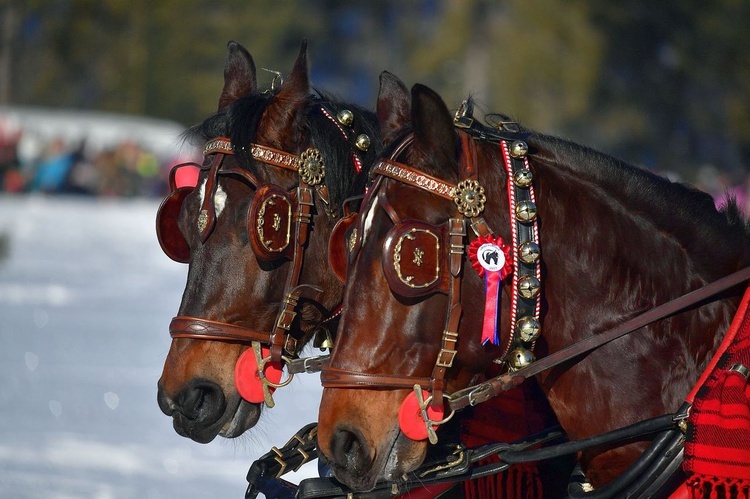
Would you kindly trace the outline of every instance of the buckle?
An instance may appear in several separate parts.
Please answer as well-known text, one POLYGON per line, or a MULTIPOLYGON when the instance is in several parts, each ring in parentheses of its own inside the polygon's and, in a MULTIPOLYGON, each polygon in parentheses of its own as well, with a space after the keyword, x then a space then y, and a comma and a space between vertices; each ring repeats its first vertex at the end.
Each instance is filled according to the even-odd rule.
POLYGON ((491 386, 485 383, 478 386, 469 392, 468 397, 469 405, 473 407, 480 403, 487 401, 491 398, 490 393, 491 386))
POLYGON ((458 350, 449 350, 442 347, 435 364, 439 367, 448 368, 452 367, 456 355, 458 350), (446 361, 441 360, 446 353, 450 358, 446 361))

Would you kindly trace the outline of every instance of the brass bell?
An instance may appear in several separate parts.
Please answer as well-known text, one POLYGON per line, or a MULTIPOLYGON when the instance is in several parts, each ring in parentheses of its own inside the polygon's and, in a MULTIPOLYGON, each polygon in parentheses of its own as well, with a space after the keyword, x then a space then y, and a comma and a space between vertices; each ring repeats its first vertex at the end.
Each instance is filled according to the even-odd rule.
POLYGON ((365 134, 360 134, 356 139, 356 145, 359 149, 363 151, 367 151, 369 149, 371 142, 369 136, 365 134))
POLYGON ((524 188, 531 186, 532 182, 532 175, 531 170, 524 168, 517 170, 514 174, 514 182, 517 187, 524 188))
POLYGON ((541 251, 540 247, 536 243, 532 241, 528 241, 521 244, 518 249, 518 256, 521 261, 525 263, 530 264, 535 263, 539 259, 541 251))
POLYGON ((353 123, 354 115, 351 111, 347 109, 343 109, 337 113, 337 119, 339 122, 341 124, 348 127, 353 123))
POLYGON ((508 356, 508 360, 510 367, 514 370, 520 369, 529 365, 535 360, 535 358, 532 352, 526 349, 522 348, 516 348, 510 352, 508 356))
POLYGON ((519 158, 525 156, 528 151, 528 146, 525 142, 520 140, 516 140, 511 144, 510 151, 511 156, 515 158, 519 158))
POLYGON ((518 285, 518 291, 522 298, 528 299, 532 299, 538 296, 540 292, 541 285, 538 279, 534 276, 525 276, 519 280, 518 285))
POLYGON ((516 217, 519 221, 524 222, 530 222, 534 220, 537 214, 537 210, 535 204, 531 201, 525 200, 518 203, 515 209, 516 217))
POLYGON ((334 344, 331 334, 329 330, 324 328, 321 328, 316 331, 313 343, 314 346, 322 351, 333 348, 334 344))
POLYGON ((524 316, 519 319, 516 324, 516 331, 523 342, 531 342, 537 339, 541 332, 541 324, 532 316, 524 316))

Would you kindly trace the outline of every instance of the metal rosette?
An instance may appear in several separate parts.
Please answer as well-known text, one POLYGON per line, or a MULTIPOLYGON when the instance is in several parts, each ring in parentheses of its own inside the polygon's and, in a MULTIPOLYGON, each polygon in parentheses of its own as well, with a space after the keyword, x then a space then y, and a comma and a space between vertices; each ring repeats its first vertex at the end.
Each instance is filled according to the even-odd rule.
POLYGON ((508 177, 508 191, 513 238, 513 248, 516 253, 514 270, 513 293, 515 302, 511 310, 513 336, 505 356, 510 371, 518 370, 532 363, 535 359, 533 352, 535 342, 541 333, 541 325, 539 321, 541 293, 541 277, 540 264, 541 250, 538 243, 538 227, 536 201, 533 186, 533 175, 527 158, 528 146, 523 140, 503 141, 502 145, 508 177))
POLYGON ((320 151, 314 148, 310 148, 300 154, 298 172, 303 181, 309 185, 314 186, 319 184, 323 181, 325 174, 325 166, 320 151))
POLYGON ((486 201, 486 197, 484 189, 478 181, 468 179, 460 182, 456 187, 454 198, 454 202, 459 212, 467 218, 474 218, 483 212, 486 201))

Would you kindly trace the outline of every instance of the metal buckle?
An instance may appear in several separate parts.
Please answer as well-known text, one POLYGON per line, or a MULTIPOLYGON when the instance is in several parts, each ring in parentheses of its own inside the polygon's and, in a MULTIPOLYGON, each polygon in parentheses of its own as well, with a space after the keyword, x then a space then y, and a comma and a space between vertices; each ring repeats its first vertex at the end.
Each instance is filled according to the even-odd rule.
POLYGON ((452 367, 455 357, 457 353, 457 350, 448 350, 443 348, 440 352, 436 364, 439 367, 448 368, 452 367), (442 362, 442 358, 444 354, 449 354, 449 360, 446 362, 442 362))
POLYGON ((468 397, 469 405, 472 407, 489 399, 490 386, 487 384, 481 384, 469 392, 468 397))

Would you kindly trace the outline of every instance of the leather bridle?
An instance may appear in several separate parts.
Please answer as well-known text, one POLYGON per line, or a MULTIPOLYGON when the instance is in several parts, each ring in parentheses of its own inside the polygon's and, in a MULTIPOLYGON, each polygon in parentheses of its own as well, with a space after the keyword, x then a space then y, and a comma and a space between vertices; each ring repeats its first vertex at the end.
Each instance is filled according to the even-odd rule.
MULTIPOLYGON (((240 148, 255 160, 274 167, 298 173, 298 184, 292 196, 294 200, 293 227, 291 266, 286 278, 283 301, 280 306, 271 331, 261 331, 237 325, 198 317, 181 315, 173 318, 170 324, 170 336, 174 339, 188 339, 211 340, 242 343, 252 345, 255 351, 259 371, 268 362, 298 363, 295 369, 290 369, 288 379, 281 384, 274 384, 261 374, 262 382, 274 387, 286 385, 295 373, 316 371, 327 358, 296 359, 298 339, 291 332, 298 302, 301 297, 317 298, 323 291, 319 286, 299 283, 315 202, 315 194, 322 200, 326 207, 329 203, 327 187, 323 182, 325 169, 317 149, 309 148, 299 156, 258 144, 251 144, 246 148, 240 148), (268 347, 271 351, 267 357, 260 358, 260 345, 268 347)), ((227 156, 235 154, 236 149, 229 138, 217 137, 207 142, 203 152, 205 157, 214 156, 208 165, 200 166, 201 171, 207 172, 205 193, 199 213, 198 228, 201 241, 205 243, 216 224, 214 201, 219 176, 237 178, 253 186, 256 192, 265 185, 251 172, 244 168, 227 166, 223 161, 227 156)), ((332 110, 322 103, 319 110, 336 125, 346 141, 350 142, 349 131, 342 126, 333 116, 332 110)), ((353 166, 358 174, 362 168, 362 160, 352 147, 351 154, 353 166)), ((331 318, 338 314, 341 305, 334 307, 331 318)), ((363 151, 369 147, 369 139, 366 147, 360 147, 358 139, 358 148, 363 151)), ((327 216, 334 217, 334 212, 326 209, 327 216)))
MULTIPOLYGON (((450 275, 447 314, 441 340, 441 347, 430 377, 423 377, 365 373, 328 366, 322 367, 321 382, 325 388, 371 388, 414 389, 420 399, 422 389, 426 388, 431 395, 422 404, 442 407, 447 385, 445 377, 457 354, 458 328, 461 315, 461 284, 468 224, 477 237, 491 235, 492 231, 486 221, 480 216, 484 208, 484 192, 477 180, 476 143, 469 127, 459 131, 462 147, 462 160, 460 164, 460 182, 454 185, 421 172, 394 160, 414 140, 412 135, 405 138, 388 160, 381 160, 374 168, 373 173, 412 186, 456 203, 454 216, 448 220, 449 245, 446 257, 450 275)), ((522 352, 522 360, 528 360, 539 332, 540 273, 537 224, 534 193, 530 181, 531 175, 526 154, 528 147, 521 139, 525 134, 504 133, 498 130, 493 137, 502 148, 508 179, 509 203, 511 211, 513 246, 516 259, 511 287, 512 302, 511 309, 512 332, 500 358, 495 362, 508 365, 511 370, 523 367, 512 360, 522 352), (534 245, 534 254, 530 257, 518 249, 534 245), (525 334, 530 324, 534 327, 532 335, 525 334)), ((395 225, 401 221, 382 190, 377 194, 378 202, 395 225)), ((373 190, 382 188, 382 182, 375 182, 373 190)), ((374 192, 368 199, 375 199, 374 192)))

